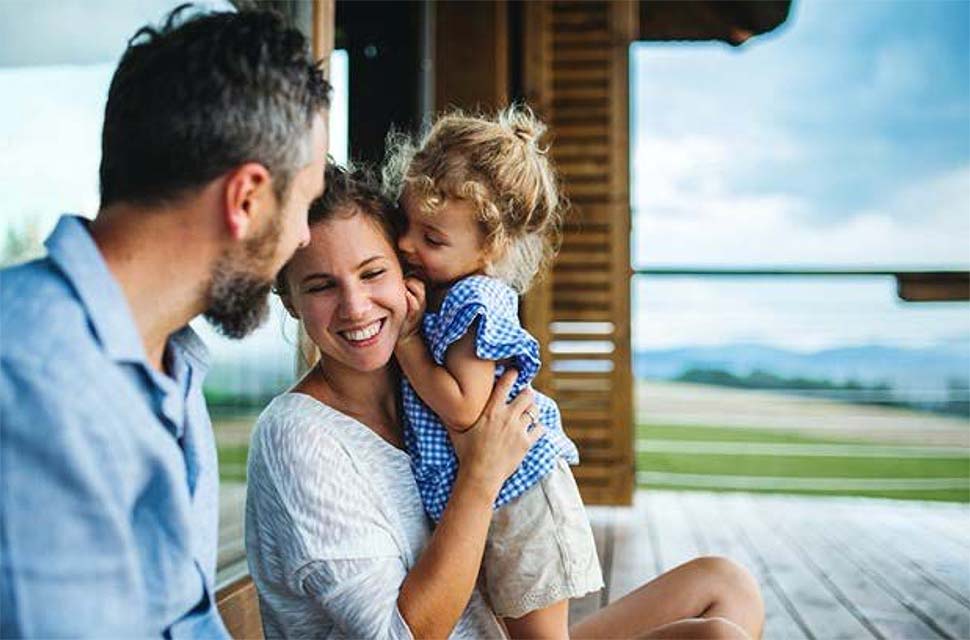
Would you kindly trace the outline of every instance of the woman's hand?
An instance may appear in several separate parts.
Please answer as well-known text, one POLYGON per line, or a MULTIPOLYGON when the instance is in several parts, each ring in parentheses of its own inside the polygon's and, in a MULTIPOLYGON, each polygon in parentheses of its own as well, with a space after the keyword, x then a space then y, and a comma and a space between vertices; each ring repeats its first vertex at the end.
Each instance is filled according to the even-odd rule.
POLYGON ((403 343, 420 332, 421 324, 426 308, 426 291, 424 283, 416 277, 407 277, 404 282, 406 291, 407 309, 406 316, 398 338, 398 344, 403 343))
POLYGON ((461 464, 451 497, 427 547, 402 584, 397 604, 402 616, 415 638, 450 636, 471 596, 479 571, 495 498, 504 481, 517 467, 531 446, 544 433, 541 424, 529 427, 536 412, 531 390, 525 390, 507 405, 505 401, 518 374, 511 368, 498 379, 481 415, 472 427, 461 433, 448 431, 461 464))
POLYGON ((465 475, 467 480, 480 486, 496 495, 504 482, 516 469, 530 448, 545 433, 542 425, 532 421, 537 412, 532 390, 526 388, 510 403, 506 404, 506 399, 518 375, 516 370, 508 369, 497 381, 481 415, 473 426, 464 432, 448 431, 459 460, 459 475, 465 475))

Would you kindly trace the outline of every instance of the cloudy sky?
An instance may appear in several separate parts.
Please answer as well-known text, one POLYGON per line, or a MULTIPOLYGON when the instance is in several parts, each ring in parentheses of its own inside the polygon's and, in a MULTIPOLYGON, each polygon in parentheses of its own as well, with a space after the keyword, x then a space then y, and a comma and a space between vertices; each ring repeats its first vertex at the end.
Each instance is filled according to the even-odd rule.
POLYGON ((841 3, 817 0, 794 3, 792 16, 782 28, 735 51, 721 44, 689 45, 640 44, 634 48, 634 204, 644 215, 636 246, 640 261, 648 263, 925 266, 966 266, 970 262, 970 3, 963 1, 858 1, 841 3))
MULTIPOLYGON (((637 266, 693 266, 965 267, 970 264, 970 7, 967 1, 910 0, 795 1, 792 17, 781 29, 735 50, 720 44, 638 44, 632 48, 634 261, 637 266)), ((0 0, 0 217, 0 235, 9 228, 28 229, 43 238, 61 211, 96 212, 101 117, 107 85, 125 41, 139 25, 159 19, 176 0, 56 1, 0 0)), ((743 280, 639 279, 634 284, 634 340, 637 347, 666 347, 746 341, 806 350, 871 343, 919 346, 970 337, 970 307, 966 304, 903 304, 896 300, 892 278, 835 281, 811 279, 743 280)), ((275 322, 242 346, 213 341, 216 352, 256 358, 280 344, 281 323, 275 322)), ((346 112, 338 98, 332 140, 344 147, 346 112)), ((337 90, 348 83, 345 57, 334 62, 337 90)))
MULTIPOLYGON (((736 50, 720 44, 637 44, 633 49, 633 205, 635 210, 634 259, 636 266, 966 268, 970 261, 970 4, 964 1, 905 0, 835 2, 814 0, 795 3, 789 21, 781 28, 736 50)), ((780 280, 639 279, 636 286, 635 341, 643 347, 754 340, 804 349, 877 342, 914 346, 970 337, 970 311, 965 304, 906 305, 896 301, 892 278, 832 281, 788 278, 780 280)))

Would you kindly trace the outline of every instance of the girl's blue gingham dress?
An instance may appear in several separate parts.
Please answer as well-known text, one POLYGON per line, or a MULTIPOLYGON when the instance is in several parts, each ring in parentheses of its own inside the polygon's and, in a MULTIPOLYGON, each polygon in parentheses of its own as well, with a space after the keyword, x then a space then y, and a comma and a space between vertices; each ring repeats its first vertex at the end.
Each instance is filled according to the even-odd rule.
MULTIPOLYGON (((523 329, 518 320, 518 299, 514 290, 498 279, 485 276, 472 276, 454 283, 436 313, 427 312, 422 321, 422 331, 431 356, 439 366, 443 366, 447 348, 470 330, 476 331, 476 353, 479 358, 496 361, 512 361, 520 373, 510 395, 510 400, 530 383, 540 369, 539 346, 535 338, 523 329)), ((457 473, 458 462, 444 425, 419 397, 407 380, 402 379, 403 406, 405 417, 404 441, 411 458, 417 485, 427 513, 436 522, 440 519, 451 492, 457 473)), ((563 457, 571 464, 578 464, 578 450, 563 432, 559 409, 551 398, 536 392, 535 401, 539 411, 539 419, 547 432, 530 450, 519 467, 501 488, 494 505, 498 508, 524 493, 552 470, 558 457, 563 457)), ((499 364, 496 368, 496 378, 505 369, 499 364)))

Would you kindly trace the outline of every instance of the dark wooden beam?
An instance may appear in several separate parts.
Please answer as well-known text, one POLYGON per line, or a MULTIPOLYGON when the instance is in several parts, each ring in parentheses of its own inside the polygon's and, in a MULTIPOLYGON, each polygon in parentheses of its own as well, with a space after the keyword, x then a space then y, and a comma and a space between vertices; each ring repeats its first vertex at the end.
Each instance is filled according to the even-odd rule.
POLYGON ((791 4, 790 0, 641 0, 639 4, 640 24, 638 40, 653 41, 669 41, 673 40, 694 41, 720 40, 736 47, 754 36, 766 33, 780 26, 788 17, 791 4))
POLYGON ((908 302, 965 301, 970 301, 970 271, 966 272, 917 272, 896 274, 898 297, 908 302))

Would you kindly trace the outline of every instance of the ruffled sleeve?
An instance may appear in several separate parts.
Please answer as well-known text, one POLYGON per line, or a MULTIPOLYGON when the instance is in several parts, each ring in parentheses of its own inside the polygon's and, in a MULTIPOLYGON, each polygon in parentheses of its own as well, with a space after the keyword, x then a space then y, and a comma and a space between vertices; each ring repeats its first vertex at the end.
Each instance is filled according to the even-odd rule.
POLYGON ((426 314, 424 325, 425 338, 432 356, 436 363, 443 366, 448 347, 472 329, 476 331, 476 355, 483 360, 501 361, 510 360, 519 373, 517 387, 533 379, 540 368, 539 347, 537 341, 521 326, 518 316, 518 300, 514 291, 498 279, 482 276, 473 276, 459 281, 450 288, 437 313, 426 314))

